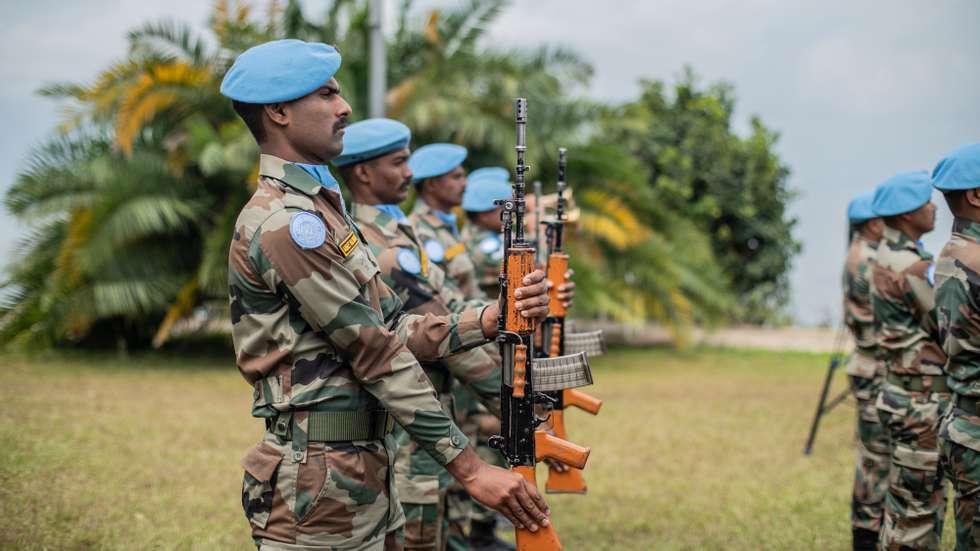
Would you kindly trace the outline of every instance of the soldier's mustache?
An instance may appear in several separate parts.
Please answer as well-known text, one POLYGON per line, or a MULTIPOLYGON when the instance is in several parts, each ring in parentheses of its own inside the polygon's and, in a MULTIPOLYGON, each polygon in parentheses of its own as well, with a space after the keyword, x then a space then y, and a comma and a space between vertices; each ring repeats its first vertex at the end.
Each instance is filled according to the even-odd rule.
POLYGON ((333 132, 335 134, 348 126, 348 123, 346 117, 339 119, 334 125, 333 132))

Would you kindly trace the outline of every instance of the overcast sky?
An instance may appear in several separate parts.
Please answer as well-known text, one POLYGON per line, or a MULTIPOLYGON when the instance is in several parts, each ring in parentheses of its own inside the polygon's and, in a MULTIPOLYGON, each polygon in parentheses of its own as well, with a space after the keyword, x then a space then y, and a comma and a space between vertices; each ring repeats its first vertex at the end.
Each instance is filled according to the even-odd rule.
MULTIPOLYGON (((800 219, 795 233, 805 249, 793 264, 793 313, 801 323, 827 322, 839 316, 839 277, 845 238, 844 209, 851 196, 900 171, 931 168, 947 150, 980 137, 980 1, 824 0, 820 2, 777 0, 636 0, 601 3, 570 0, 516 1, 491 28, 489 42, 501 46, 558 43, 575 49, 596 68, 591 91, 599 99, 616 101, 634 98, 639 78, 673 79, 688 63, 707 81, 722 80, 733 82, 738 100, 736 129, 745 128, 749 116, 757 115, 782 135, 776 150, 792 170, 791 185, 799 194, 790 211, 800 219)), ((92 0, 82 3, 37 0, 5 6, 5 32, 0 35, 0 118, 5 131, 0 144, 0 193, 10 185, 29 148, 49 134, 58 122, 58 105, 32 94, 42 84, 57 81, 90 82, 97 71, 125 54, 125 32, 147 20, 173 16, 203 28, 211 4, 200 0, 173 0, 163 3, 92 0)), ((0 212, 0 256, 7 258, 18 230, 9 215, 0 212)), ((929 249, 937 253, 949 232, 949 213, 942 205, 936 231, 925 239, 929 249)), ((309 9, 318 11, 324 2, 308 1, 309 9)), ((389 16, 399 2, 387 1, 389 16)), ((448 2, 418 2, 422 6, 448 2)))

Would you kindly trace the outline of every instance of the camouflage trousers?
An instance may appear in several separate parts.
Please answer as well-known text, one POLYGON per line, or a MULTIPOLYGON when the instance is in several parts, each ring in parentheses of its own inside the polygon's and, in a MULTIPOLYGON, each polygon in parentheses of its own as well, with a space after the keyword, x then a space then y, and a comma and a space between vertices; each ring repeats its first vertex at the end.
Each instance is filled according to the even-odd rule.
POLYGON ((852 527, 880 532, 885 497, 888 486, 890 455, 888 434, 878 415, 876 401, 881 385, 881 379, 849 376, 850 386, 857 402, 857 461, 852 495, 851 516, 852 527))
POLYGON ((877 408, 882 423, 889 433, 891 455, 888 491, 886 495, 882 527, 879 538, 879 548, 886 551, 925 550, 939 549, 946 504, 944 475, 939 460, 938 438, 940 418, 949 403, 949 395, 931 392, 911 392, 891 383, 885 383, 877 400, 877 408))
POLYGON ((961 410, 953 408, 943 421, 940 438, 943 465, 954 489, 954 516, 956 524, 956 550, 960 551, 980 549, 980 450, 980 417, 970 415, 961 410))
POLYGON ((345 443, 309 443, 304 453, 296 454, 291 443, 268 432, 263 440, 241 460, 245 470, 242 497, 244 511, 251 528, 254 542, 260 550, 303 551, 324 550, 365 551, 400 550, 398 529, 405 520, 392 482, 394 439, 389 434, 384 441, 357 441, 345 443))

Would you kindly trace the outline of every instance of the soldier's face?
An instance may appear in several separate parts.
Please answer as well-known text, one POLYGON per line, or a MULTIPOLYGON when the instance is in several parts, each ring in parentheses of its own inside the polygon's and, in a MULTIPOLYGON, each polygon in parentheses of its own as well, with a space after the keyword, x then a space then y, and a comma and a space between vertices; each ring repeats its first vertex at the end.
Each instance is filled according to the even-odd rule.
POLYGON ((456 206, 460 206, 462 202, 462 198, 466 183, 466 174, 461 165, 453 170, 446 174, 430 180, 426 185, 431 187, 432 193, 441 203, 456 206))
POLYGON ((936 207, 934 203, 930 202, 911 213, 911 221, 914 227, 923 233, 927 233, 933 230, 935 225, 936 207))
POLYGON ((475 219, 475 223, 482 228, 496 232, 500 232, 502 229, 502 221, 501 219, 502 207, 498 207, 490 211, 478 213, 475 219))
POLYGON ((369 179, 367 183, 373 194, 383 204, 398 204, 406 199, 411 182, 412 172, 407 162, 410 155, 410 149, 406 147, 401 150, 390 153, 368 162, 366 168, 369 179))
POLYGON ((335 79, 331 78, 319 89, 299 99, 283 104, 282 109, 286 116, 285 133, 294 148, 306 157, 325 164, 340 154, 343 148, 343 135, 351 109, 349 105, 340 95, 340 89, 335 79))

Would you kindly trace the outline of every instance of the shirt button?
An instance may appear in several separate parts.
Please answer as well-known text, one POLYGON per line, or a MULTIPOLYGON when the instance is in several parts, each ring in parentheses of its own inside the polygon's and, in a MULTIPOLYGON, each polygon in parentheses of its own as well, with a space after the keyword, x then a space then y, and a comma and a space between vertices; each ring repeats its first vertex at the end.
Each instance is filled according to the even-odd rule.
POLYGON ((460 442, 461 440, 458 435, 454 434, 453 434, 450 439, 451 443, 454 447, 458 447, 460 446, 460 442))

